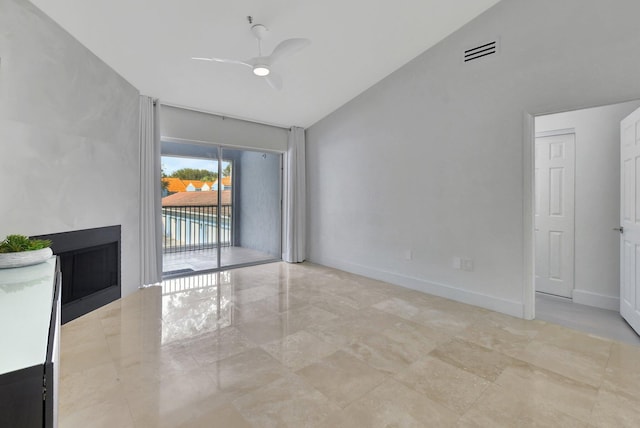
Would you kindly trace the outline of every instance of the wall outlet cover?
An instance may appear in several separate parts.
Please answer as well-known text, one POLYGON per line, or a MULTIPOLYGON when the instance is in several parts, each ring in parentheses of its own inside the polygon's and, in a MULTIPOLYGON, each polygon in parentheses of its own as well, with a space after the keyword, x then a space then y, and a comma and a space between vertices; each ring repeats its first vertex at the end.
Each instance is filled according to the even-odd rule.
POLYGON ((462 267, 462 259, 459 257, 454 257, 452 263, 452 267, 455 269, 461 269, 462 267))

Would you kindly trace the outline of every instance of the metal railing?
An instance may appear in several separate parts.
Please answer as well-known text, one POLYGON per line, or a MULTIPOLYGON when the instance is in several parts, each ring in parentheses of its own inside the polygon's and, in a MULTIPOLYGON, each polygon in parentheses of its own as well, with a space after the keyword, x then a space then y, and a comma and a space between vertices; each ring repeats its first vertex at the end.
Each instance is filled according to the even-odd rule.
POLYGON ((167 253, 207 249, 231 245, 232 237, 232 205, 221 205, 220 210, 220 243, 217 242, 217 206, 172 206, 162 207, 163 247, 163 252, 167 253))

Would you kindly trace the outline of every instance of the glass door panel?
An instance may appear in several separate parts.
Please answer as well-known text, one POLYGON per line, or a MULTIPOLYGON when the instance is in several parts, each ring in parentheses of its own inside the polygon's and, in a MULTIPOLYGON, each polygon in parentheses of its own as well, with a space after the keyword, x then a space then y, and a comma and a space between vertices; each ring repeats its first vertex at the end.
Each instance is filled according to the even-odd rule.
POLYGON ((162 188, 162 221, 163 277, 187 275, 193 272, 212 270, 219 268, 219 239, 229 241, 229 237, 224 233, 218 235, 218 193, 216 188, 220 163, 218 159, 219 148, 213 145, 167 141, 161 141, 162 188))
POLYGON ((281 259, 281 185, 282 155, 268 152, 222 148, 221 159, 221 184, 224 188, 221 193, 222 202, 221 209, 221 230, 229 239, 221 249, 220 267, 225 267, 277 260, 281 259), (229 208, 225 208, 227 201, 229 208))

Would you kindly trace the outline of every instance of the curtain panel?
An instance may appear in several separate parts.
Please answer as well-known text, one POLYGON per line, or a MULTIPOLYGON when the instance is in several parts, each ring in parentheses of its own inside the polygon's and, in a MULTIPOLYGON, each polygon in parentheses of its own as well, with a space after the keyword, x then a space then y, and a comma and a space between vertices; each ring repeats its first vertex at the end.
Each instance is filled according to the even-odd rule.
POLYGON ((162 253, 161 238, 162 234, 161 217, 161 192, 160 188, 161 174, 160 135, 159 119, 160 103, 151 97, 140 95, 140 129, 139 138, 140 160, 140 241, 142 286, 160 283, 162 276, 162 253))
POLYGON ((283 192, 284 196, 283 223, 283 252, 282 257, 284 261, 292 263, 304 262, 306 255, 306 195, 305 142, 305 129, 298 127, 292 127, 289 132, 284 173, 284 186, 283 192))

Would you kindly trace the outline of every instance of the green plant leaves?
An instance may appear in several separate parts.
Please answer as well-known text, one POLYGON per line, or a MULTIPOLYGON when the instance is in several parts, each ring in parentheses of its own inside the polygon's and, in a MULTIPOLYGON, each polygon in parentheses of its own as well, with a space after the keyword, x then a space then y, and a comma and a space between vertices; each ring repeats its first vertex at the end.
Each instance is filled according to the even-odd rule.
POLYGON ((31 239, 23 235, 8 235, 0 244, 0 253, 4 253, 28 251, 37 250, 49 247, 51 244, 51 240, 45 240, 31 239))

